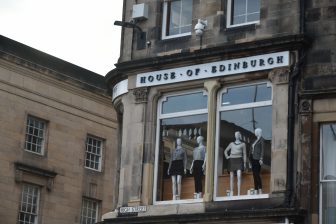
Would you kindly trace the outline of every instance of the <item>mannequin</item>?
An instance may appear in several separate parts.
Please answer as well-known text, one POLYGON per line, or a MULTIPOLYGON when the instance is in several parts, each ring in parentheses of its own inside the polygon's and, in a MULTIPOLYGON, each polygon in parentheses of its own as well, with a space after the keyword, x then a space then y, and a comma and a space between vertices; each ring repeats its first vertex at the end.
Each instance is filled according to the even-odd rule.
POLYGON ((193 160, 190 169, 190 173, 193 174, 195 187, 194 199, 202 198, 202 179, 203 173, 205 169, 205 162, 206 162, 205 158, 206 152, 206 148, 203 143, 204 138, 202 136, 198 136, 197 139, 198 147, 194 148, 193 155, 193 160))
POLYGON ((172 186, 173 200, 180 200, 181 190, 181 186, 182 174, 186 174, 187 156, 185 151, 182 147, 181 144, 182 142, 180 138, 177 138, 176 142, 177 146, 176 146, 175 150, 172 151, 171 156, 171 157, 168 169, 168 175, 171 175, 172 181, 172 186))
POLYGON ((233 196, 233 187, 234 171, 238 172, 237 173, 237 186, 238 190, 237 194, 239 197, 240 193, 241 183, 241 173, 246 167, 246 147, 245 143, 241 141, 241 133, 237 131, 236 133, 235 131, 235 141, 230 143, 227 147, 224 152, 226 159, 229 159, 228 169, 230 172, 230 196, 233 196), (227 154, 230 149, 230 155, 227 154))
POLYGON ((250 160, 252 167, 255 189, 260 194, 262 194, 262 181, 260 176, 261 166, 263 164, 264 146, 264 140, 262 136, 262 129, 258 128, 256 129, 255 130, 255 135, 257 138, 252 145, 252 147, 250 153, 250 160))

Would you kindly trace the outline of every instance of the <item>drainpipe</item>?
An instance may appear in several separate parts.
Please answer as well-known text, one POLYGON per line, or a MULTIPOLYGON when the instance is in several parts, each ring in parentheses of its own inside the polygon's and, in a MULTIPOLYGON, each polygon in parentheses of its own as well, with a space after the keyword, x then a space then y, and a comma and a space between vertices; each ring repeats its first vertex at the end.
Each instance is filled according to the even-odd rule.
MULTIPOLYGON (((298 57, 299 59, 296 63, 292 68, 290 74, 291 74, 289 84, 289 93, 288 100, 289 104, 288 111, 288 130, 287 137, 288 141, 287 146, 288 146, 287 157, 287 175, 286 192, 285 199, 284 203, 286 207, 292 207, 293 202, 294 174, 294 136, 294 132, 295 124, 294 126, 295 118, 295 106, 296 98, 298 91, 297 91, 299 76, 301 71, 301 67, 303 63, 305 56, 304 50, 300 49, 298 57)), ((305 0, 299 0, 300 15, 299 16, 299 30, 300 34, 305 34, 305 0)))

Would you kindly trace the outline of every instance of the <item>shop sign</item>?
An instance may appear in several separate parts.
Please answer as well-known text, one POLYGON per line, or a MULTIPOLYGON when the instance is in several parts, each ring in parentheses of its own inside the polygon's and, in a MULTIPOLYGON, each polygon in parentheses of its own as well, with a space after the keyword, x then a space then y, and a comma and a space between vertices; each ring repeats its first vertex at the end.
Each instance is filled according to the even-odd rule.
POLYGON ((117 83, 113 88, 112 99, 112 101, 117 97, 123 94, 128 92, 128 81, 127 79, 117 83))
POLYGON ((160 85, 194 80, 203 79, 222 76, 239 74, 270 69, 281 67, 289 65, 289 51, 280 52, 267 54, 248 57, 214 62, 197 65, 188 66, 177 68, 155 71, 153 72, 141 73, 137 75, 136 87, 140 87, 160 85))

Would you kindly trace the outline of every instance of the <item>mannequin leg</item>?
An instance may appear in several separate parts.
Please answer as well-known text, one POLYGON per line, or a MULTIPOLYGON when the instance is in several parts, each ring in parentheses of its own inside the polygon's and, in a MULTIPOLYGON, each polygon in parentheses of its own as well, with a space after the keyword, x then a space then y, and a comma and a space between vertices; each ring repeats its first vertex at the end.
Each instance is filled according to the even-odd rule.
POLYGON ((176 178, 177 180, 176 175, 172 175, 171 177, 172 181, 172 188, 173 200, 176 200, 176 178))
POLYGON ((241 170, 237 170, 237 186, 238 190, 237 195, 239 196, 240 195, 241 183, 241 170))
POLYGON ((234 175, 233 171, 230 171, 230 196, 233 196, 233 183, 234 175))
POLYGON ((181 199, 180 198, 181 192, 181 184, 182 176, 181 175, 177 175, 177 186, 178 190, 177 195, 177 200, 181 199))

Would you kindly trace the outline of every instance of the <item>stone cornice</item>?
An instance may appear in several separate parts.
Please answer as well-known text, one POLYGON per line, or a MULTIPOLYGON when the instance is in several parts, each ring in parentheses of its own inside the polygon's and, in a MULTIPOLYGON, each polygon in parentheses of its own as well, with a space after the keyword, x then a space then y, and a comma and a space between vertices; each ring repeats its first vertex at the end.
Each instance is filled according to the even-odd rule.
POLYGON ((140 70, 157 69, 169 68, 183 62, 184 65, 190 65, 196 63, 204 63, 209 61, 231 59, 231 58, 244 57, 258 54, 262 54, 286 50, 297 50, 309 46, 310 42, 304 35, 288 35, 286 36, 277 37, 236 44, 209 47, 204 49, 196 50, 192 52, 187 52, 158 57, 154 57, 123 62, 116 64, 116 68, 108 73, 105 77, 106 78, 106 82, 113 85, 115 83, 126 77, 130 73, 140 71, 140 70))

